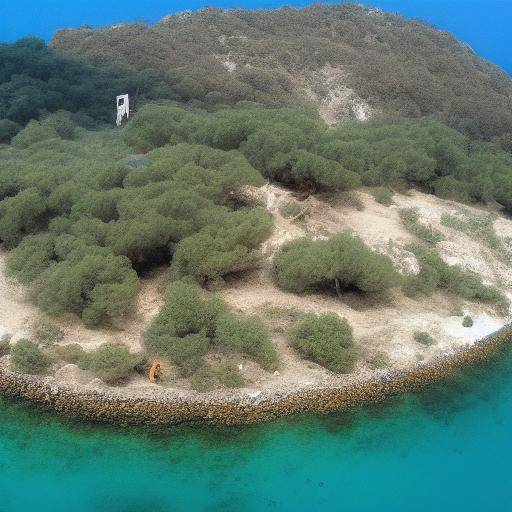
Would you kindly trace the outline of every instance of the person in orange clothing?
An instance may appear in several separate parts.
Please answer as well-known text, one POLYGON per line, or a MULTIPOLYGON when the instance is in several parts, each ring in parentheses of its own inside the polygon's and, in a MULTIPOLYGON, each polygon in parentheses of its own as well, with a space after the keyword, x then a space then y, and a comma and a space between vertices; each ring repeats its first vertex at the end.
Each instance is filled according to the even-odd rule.
POLYGON ((153 383, 158 383, 161 377, 162 371, 161 373, 161 368, 160 363, 155 363, 151 366, 149 374, 149 380, 153 383))

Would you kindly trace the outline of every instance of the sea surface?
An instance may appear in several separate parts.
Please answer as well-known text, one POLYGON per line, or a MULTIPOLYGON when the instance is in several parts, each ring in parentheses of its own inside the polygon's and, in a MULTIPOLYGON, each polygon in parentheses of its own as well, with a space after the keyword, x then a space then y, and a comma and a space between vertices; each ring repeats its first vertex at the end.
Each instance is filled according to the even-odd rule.
MULTIPOLYGON (((167 14, 190 9, 194 10, 205 7, 234 8, 273 8, 285 5, 299 7, 312 4, 307 0, 117 0, 0 0, 0 41, 13 41, 27 35, 36 35, 49 41, 55 30, 63 28, 74 28, 82 25, 101 26, 133 21, 156 22, 167 14)), ((499 65, 510 74, 512 70, 511 34, 512 0, 371 0, 363 1, 353 0, 352 3, 361 3, 397 13, 409 18, 419 18, 433 24, 438 28, 449 31, 468 44, 479 54, 499 65)))
POLYGON ((385 405, 362 408, 354 412, 320 417, 302 416, 244 429, 222 429, 193 427, 151 428, 117 428, 68 422, 20 403, 0 401, 0 512, 33 511, 174 511, 303 511, 476 512, 511 511, 512 504, 512 355, 508 352, 494 362, 460 374, 452 382, 434 387, 424 394, 403 396, 385 405))

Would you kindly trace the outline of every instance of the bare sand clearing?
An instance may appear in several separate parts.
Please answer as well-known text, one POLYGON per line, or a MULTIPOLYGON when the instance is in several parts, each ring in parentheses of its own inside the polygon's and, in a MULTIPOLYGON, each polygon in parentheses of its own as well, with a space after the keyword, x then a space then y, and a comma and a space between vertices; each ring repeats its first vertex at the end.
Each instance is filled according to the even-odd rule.
MULTIPOLYGON (((230 359, 240 367, 248 385, 241 392, 252 396, 261 391, 280 392, 306 386, 319 386, 363 377, 376 369, 372 362, 378 356, 387 358, 390 366, 398 368, 409 367, 438 355, 449 354, 457 347, 472 343, 502 326, 507 319, 498 317, 491 307, 438 293, 431 297, 415 300, 407 298, 396 288, 378 300, 362 299, 355 294, 346 294, 341 299, 334 295, 323 294, 297 295, 284 292, 275 286, 272 275, 273 257, 285 242, 306 235, 321 238, 349 229, 359 234, 367 244, 376 250, 391 257, 397 269, 404 274, 418 272, 418 265, 414 255, 403 247, 418 240, 403 227, 399 217, 399 207, 414 207, 418 209, 421 221, 431 224, 445 235, 445 240, 437 244, 441 255, 449 264, 458 264, 479 273, 487 283, 499 286, 512 297, 512 271, 494 256, 493 251, 481 241, 440 224, 442 213, 457 214, 468 210, 478 214, 486 212, 415 191, 407 195, 395 194, 392 207, 381 206, 367 192, 356 192, 365 209, 359 210, 348 206, 342 198, 330 198, 328 202, 312 197, 298 202, 307 215, 294 220, 282 216, 279 209, 290 201, 298 201, 289 190, 267 184, 252 193, 274 215, 275 223, 273 234, 263 245, 264 256, 259 268, 228 279, 224 288, 219 292, 235 311, 260 315, 269 326, 281 356, 280 370, 274 374, 261 370, 258 365, 237 355, 230 359), (294 310, 317 313, 332 312, 349 319, 363 358, 351 376, 336 376, 318 365, 301 359, 287 344, 286 331, 294 323, 294 310), (424 346, 412 340, 414 331, 428 331, 438 342, 432 346, 424 346), (474 323, 471 328, 463 328, 460 312, 472 316, 474 323)), ((77 343, 90 350, 106 342, 123 342, 134 352, 141 350, 142 334, 163 303, 163 295, 167 281, 166 268, 159 268, 141 279, 141 287, 134 313, 118 326, 105 329, 87 329, 74 315, 53 319, 66 334, 60 344, 77 343)), ((30 335, 31 324, 42 314, 27 298, 27 289, 5 276, 6 252, 0 252, 0 334, 11 333, 14 340, 30 335)), ((101 382, 74 366, 61 364, 55 376, 59 382, 77 385, 102 386, 101 382)), ((165 363, 165 387, 187 390, 191 385, 179 377, 171 364, 165 363)), ((494 223, 497 234, 505 238, 512 236, 512 220, 500 218, 494 223)), ((151 386, 144 377, 136 376, 126 385, 131 388, 151 386)), ((213 352, 206 357, 214 362, 226 356, 213 352)))

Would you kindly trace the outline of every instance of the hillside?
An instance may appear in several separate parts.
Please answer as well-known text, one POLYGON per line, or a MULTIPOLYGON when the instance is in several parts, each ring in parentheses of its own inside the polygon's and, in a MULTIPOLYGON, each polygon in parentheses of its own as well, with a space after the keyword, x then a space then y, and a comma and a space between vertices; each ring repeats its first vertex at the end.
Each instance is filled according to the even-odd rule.
POLYGON ((341 5, 317 5, 302 9, 257 10, 253 11, 207 9, 168 16, 155 25, 130 24, 101 29, 84 28, 58 31, 50 44, 56 50, 102 63, 124 64, 138 70, 151 69, 167 74, 167 81, 181 100, 199 100, 208 104, 229 103, 245 100, 276 106, 313 102, 330 125, 340 119, 351 118, 360 119, 403 116, 412 117, 437 114, 451 126, 464 131, 474 138, 497 138, 509 145, 512 131, 512 81, 508 75, 479 57, 468 47, 446 32, 436 30, 422 23, 361 6, 341 5))

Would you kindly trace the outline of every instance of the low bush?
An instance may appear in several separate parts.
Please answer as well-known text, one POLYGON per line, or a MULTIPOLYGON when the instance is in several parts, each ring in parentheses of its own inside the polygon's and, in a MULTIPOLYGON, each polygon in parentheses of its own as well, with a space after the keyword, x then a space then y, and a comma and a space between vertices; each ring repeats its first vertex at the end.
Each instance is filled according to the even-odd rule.
POLYGON ((303 211, 303 209, 300 204, 295 201, 289 201, 280 207, 279 211, 282 216, 288 218, 295 218, 299 216, 303 211))
POLYGON ((292 346, 305 357, 337 373, 351 373, 358 356, 354 343, 352 329, 346 320, 339 318, 335 313, 327 313, 318 316, 314 315, 308 315, 298 323, 292 332, 291 339, 292 346))
POLYGON ((389 367, 391 365, 391 361, 389 356, 387 354, 383 353, 378 353, 372 357, 368 360, 369 363, 376 368, 381 369, 389 367))
POLYGON ((244 380, 242 374, 236 366, 228 362, 226 362, 219 365, 207 365, 199 369, 193 376, 191 380, 191 385, 194 390, 202 392, 209 391, 221 385, 228 388, 237 388, 244 385, 244 380))
POLYGON ((230 363, 224 363, 219 366, 216 370, 216 375, 219 382, 223 385, 228 388, 236 388, 244 386, 244 379, 239 369, 234 365, 230 363))
POLYGON ((7 119, 0 119, 0 144, 5 144, 9 143, 14 136, 21 130, 21 126, 14 122, 7 119))
POLYGON ((32 374, 40 374, 45 373, 51 363, 51 358, 40 350, 37 344, 27 339, 20 339, 11 349, 11 362, 16 370, 22 372, 32 374))
POLYGON ((214 389, 217 383, 216 374, 212 367, 208 366, 204 366, 195 373, 191 380, 191 387, 195 390, 201 392, 206 392, 214 389))
POLYGON ((32 334, 34 338, 38 343, 45 344, 50 344, 54 343, 63 339, 64 335, 64 331, 54 324, 48 319, 42 318, 32 324, 32 334))
POLYGON ((442 289, 464 299, 475 300, 494 304, 498 313, 503 315, 507 314, 510 302, 504 294, 495 287, 484 285, 480 277, 475 273, 455 265, 451 266, 444 262, 437 252, 418 246, 409 246, 408 250, 414 253, 420 265, 420 273, 414 276, 410 276, 404 280, 403 288, 405 295, 414 296, 420 294, 431 295, 435 290, 442 289))
POLYGON ((375 201, 385 206, 389 206, 392 204, 393 192, 391 189, 384 187, 376 187, 371 189, 371 193, 374 197, 375 201))
POLYGON ((444 239, 442 234, 430 225, 426 225, 419 222, 419 212, 414 208, 402 208, 399 212, 400 217, 407 230, 422 240, 428 243, 434 244, 444 239))
POLYGON ((86 354, 84 350, 80 344, 74 343, 75 344, 59 345, 55 346, 55 353, 57 357, 69 363, 81 365, 79 364, 86 358, 86 354))
POLYGON ((133 372, 136 366, 142 364, 144 358, 140 355, 130 353, 127 347, 123 345, 106 344, 101 346, 92 352, 86 354, 81 361, 81 366, 85 369, 90 369, 102 380, 108 384, 116 384, 128 378, 133 372))
POLYGON ((207 352, 211 339, 215 336, 218 317, 227 311, 227 306, 220 298, 214 295, 206 299, 202 297, 203 292, 198 285, 184 282, 175 282, 168 287, 164 305, 147 330, 144 339, 147 350, 151 353, 168 356, 180 369, 186 377, 202 366, 204 354, 207 352))
POLYGON ((233 212, 221 223, 217 225, 213 224, 207 226, 197 233, 185 239, 178 244, 175 251, 171 267, 172 278, 179 279, 186 276, 192 276, 201 284, 220 281, 224 275, 250 268, 258 260, 260 244, 270 236, 272 228, 272 218, 265 210, 258 208, 247 210, 241 210, 233 212))
POLYGON ((436 341, 431 335, 426 332, 415 331, 413 335, 414 340, 419 343, 423 345, 429 346, 433 345, 437 342, 436 341))
POLYGON ((276 273, 278 286, 287 291, 299 293, 315 288, 328 288, 340 292, 346 289, 356 289, 362 292, 380 292, 398 283, 399 279, 390 259, 371 250, 364 243, 358 236, 347 232, 333 236, 327 240, 314 241, 308 238, 303 238, 285 244, 275 260, 276 273))
POLYGON ((217 328, 215 341, 220 347, 245 354, 250 358, 256 360, 265 370, 272 370, 276 369, 278 362, 278 355, 276 350, 270 340, 270 336, 268 330, 258 317, 246 316, 248 317, 232 314, 226 314, 219 318, 217 328))
POLYGON ((464 316, 462 323, 463 327, 469 328, 473 326, 473 320, 471 316, 464 316))
POLYGON ((179 368, 183 376, 189 376, 199 369, 203 364, 203 357, 208 350, 209 344, 209 340, 203 331, 202 333, 189 334, 183 337, 174 337, 168 339, 168 344, 166 348, 166 353, 179 368))

